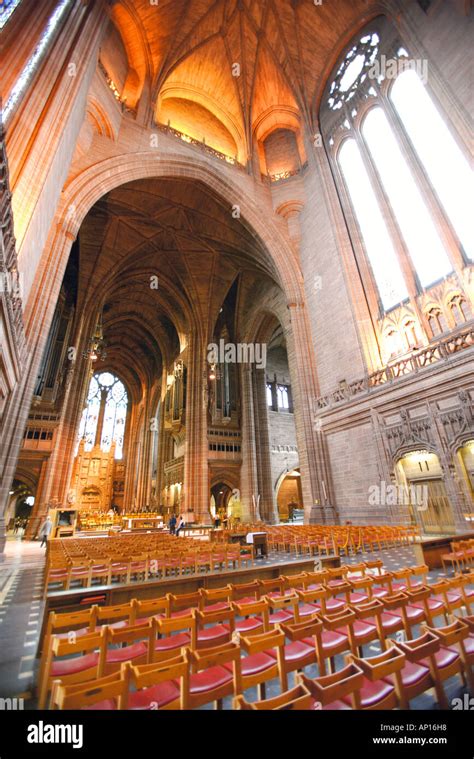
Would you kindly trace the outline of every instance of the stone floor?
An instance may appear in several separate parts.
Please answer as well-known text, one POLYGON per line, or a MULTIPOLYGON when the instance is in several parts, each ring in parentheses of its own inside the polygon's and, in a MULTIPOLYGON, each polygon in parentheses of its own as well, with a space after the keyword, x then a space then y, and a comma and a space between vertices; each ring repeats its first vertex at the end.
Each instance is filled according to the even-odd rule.
MULTIPOLYGON (((0 558, 0 698, 24 697, 26 709, 35 707, 35 702, 31 697, 39 661, 35 657, 43 611, 43 603, 41 598, 45 552, 38 542, 23 542, 20 537, 11 537, 7 540, 5 552, 0 558)), ((412 547, 401 547, 342 559, 345 564, 357 563, 366 559, 381 558, 387 569, 396 569, 417 563, 412 547)), ((268 557, 257 561, 259 565, 269 565, 281 562, 283 558, 286 563, 297 560, 294 554, 282 554, 270 553, 268 557)), ((467 692, 460 687, 459 678, 454 678, 445 684, 448 701, 467 692)), ((437 708, 430 693, 421 696, 412 702, 412 708, 425 709, 437 708)), ((271 682, 267 687, 267 698, 279 693, 277 682, 271 682)), ((371 656, 379 652, 378 644, 365 647, 364 656, 371 656)), ((433 570, 428 577, 431 582, 444 574, 439 570, 433 570)), ((306 669, 308 676, 318 676, 317 667, 306 669)), ((343 667, 343 657, 336 657, 336 669, 343 667)), ((251 700, 256 699, 256 692, 250 691, 245 695, 251 700)), ((224 708, 230 708, 230 700, 224 702, 224 708)), ((289 685, 294 683, 291 675, 289 685)), ((436 622, 441 625, 441 617, 436 622)))

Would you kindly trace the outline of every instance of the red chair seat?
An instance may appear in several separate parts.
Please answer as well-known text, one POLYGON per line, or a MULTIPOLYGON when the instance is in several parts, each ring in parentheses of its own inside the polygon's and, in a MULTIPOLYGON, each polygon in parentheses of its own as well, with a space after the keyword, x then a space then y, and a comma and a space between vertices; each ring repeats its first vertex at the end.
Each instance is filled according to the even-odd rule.
POLYGON ((359 620, 356 620, 353 625, 354 635, 355 639, 364 638, 368 635, 373 635, 377 629, 375 625, 367 621, 363 622, 359 620))
POLYGON ((332 598, 333 599, 329 599, 326 603, 326 608, 329 613, 336 612, 344 608, 346 604, 345 603, 344 601, 340 599, 332 598))
MULTIPOLYGON (((432 612, 438 611, 444 609, 444 604, 440 601, 431 598, 427 599, 428 607, 432 612)), ((416 608, 424 609, 423 602, 416 602, 410 605, 416 608)))
MULTIPOLYGON (((235 623, 235 630, 239 633, 243 633, 252 631, 258 629, 262 627, 262 622, 261 618, 257 617, 251 617, 247 619, 237 620, 235 623)), ((228 625, 223 625, 226 627, 228 625)))
POLYGON ((283 609, 269 615, 269 624, 275 624, 284 623, 288 621, 293 619, 293 614, 290 612, 283 609))
MULTIPOLYGON (((407 662, 401 672, 402 681, 404 686, 409 687, 413 686, 422 681, 424 677, 430 676, 430 672, 427 667, 417 663, 411 662, 407 662)), ((391 684, 393 684, 393 678, 391 675, 384 679, 391 684)))
POLYGON ((228 628, 223 625, 213 625, 215 626, 200 629, 197 637, 198 643, 202 642, 206 643, 213 642, 216 644, 223 643, 228 642, 230 633, 228 628))
POLYGON ((153 704, 155 708, 160 708, 180 697, 180 690, 175 681, 170 680, 158 684, 154 686, 129 693, 128 704, 128 709, 135 710, 141 710, 150 709, 150 705, 153 704))
POLYGON ((363 603, 363 602, 368 600, 369 596, 368 595, 364 593, 360 593, 356 592, 349 595, 350 603, 363 603))
POLYGON ((411 621, 422 621, 425 617, 425 612, 423 607, 417 607, 413 605, 406 606, 407 619, 411 621))
POLYGON ((454 593, 448 592, 447 594, 447 598, 449 602, 453 604, 458 602, 462 599, 462 595, 459 593, 454 593))
POLYGON ((299 617, 303 617, 311 615, 321 611, 321 606, 317 604, 313 603, 304 603, 299 606, 299 617))
POLYGON ((382 598, 386 596, 389 592, 386 588, 382 587, 375 587, 377 588, 372 588, 372 596, 375 598, 382 598))
POLYGON ((184 632, 164 637, 159 639, 155 641, 154 647, 156 651, 164 651, 171 650, 185 646, 189 645, 190 641, 190 635, 184 632))
POLYGON ((388 612, 384 612, 381 614, 381 618, 384 631, 389 632, 394 629, 399 627, 402 618, 399 615, 388 612))
POLYGON ((84 655, 63 660, 57 660, 53 662, 51 669, 51 677, 59 677, 75 674, 92 668, 98 665, 99 656, 96 652, 84 655))
POLYGON ((216 603, 208 605, 206 605, 204 609, 206 612, 209 611, 220 611, 226 609, 230 605, 226 602, 216 602, 216 603))
MULTIPOLYGON (((362 687, 360 691, 360 702, 361 708, 367 708, 375 706, 381 701, 390 695, 394 690, 394 685, 383 680, 380 680, 373 682, 364 677, 362 687)), ((344 703, 351 705, 351 698, 347 696, 343 698, 344 703)))
POLYGON ((253 596, 248 596, 250 597, 245 597, 241 599, 238 599, 237 604, 242 605, 256 603, 258 599, 257 598, 253 596))
POLYGON ((474 654, 474 636, 470 635, 467 639, 464 640, 464 644, 465 648, 467 654, 472 655, 474 654))
MULTIPOLYGON (((440 670, 450 665, 459 658, 459 654, 453 649, 442 646, 439 651, 434 654, 437 666, 440 670)), ((428 660, 422 660, 422 665, 428 667, 429 665, 428 660)))
POLYGON ((395 594, 400 592, 404 592, 407 588, 408 587, 406 583, 395 583, 393 584, 392 585, 393 593, 395 594))
MULTIPOLYGON (((300 640, 302 641, 293 641, 284 647, 284 658, 286 662, 295 662, 303 660, 310 655, 315 653, 315 646, 300 640)), ((268 651, 269 655, 276 660, 276 653, 273 651, 268 651)))
MULTIPOLYGON (((241 671, 243 676, 255 675, 261 673, 274 666, 275 666, 275 659, 271 652, 261 652, 247 656, 241 659, 241 671)), ((232 672, 232 664, 225 664, 225 668, 232 672)))
POLYGON ((111 649, 107 652, 106 663, 115 663, 129 661, 142 656, 146 654, 148 649, 146 644, 142 642, 138 642, 129 646, 111 649))
POLYGON ((335 588, 341 585, 345 585, 347 581, 343 580, 330 580, 327 584, 328 588, 329 587, 335 588))
MULTIPOLYGON (((347 636, 337 631, 333 631, 323 630, 321 635, 322 645, 324 650, 329 651, 344 644, 349 645, 347 636)), ((304 639, 304 642, 309 644, 309 639, 304 639)))
MULTIPOLYGON (((228 670, 227 666, 215 666, 201 672, 190 675, 190 693, 195 694, 205 693, 206 692, 211 691, 232 681, 232 673, 228 670)), ((232 669, 232 664, 228 666, 232 669)))
POLYGON ((171 616, 169 617, 176 618, 187 616, 191 616, 192 610, 191 608, 186 608, 188 609, 185 609, 173 612, 169 615, 171 616))

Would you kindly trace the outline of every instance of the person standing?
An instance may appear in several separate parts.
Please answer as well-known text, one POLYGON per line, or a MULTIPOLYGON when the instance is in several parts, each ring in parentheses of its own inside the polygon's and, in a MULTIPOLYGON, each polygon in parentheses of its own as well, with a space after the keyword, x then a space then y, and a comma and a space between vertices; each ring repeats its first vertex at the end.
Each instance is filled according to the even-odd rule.
POLYGON ((185 527, 185 523, 184 519, 182 515, 180 515, 177 528, 176 531, 176 536, 179 536, 179 531, 185 527))
POLYGON ((50 516, 48 515, 46 519, 41 526, 38 535, 41 539, 41 548, 46 544, 50 534, 52 530, 52 521, 50 516))
POLYGON ((168 525, 170 533, 170 534, 174 535, 175 533, 176 525, 177 519, 176 521, 176 517, 173 513, 169 520, 168 525))

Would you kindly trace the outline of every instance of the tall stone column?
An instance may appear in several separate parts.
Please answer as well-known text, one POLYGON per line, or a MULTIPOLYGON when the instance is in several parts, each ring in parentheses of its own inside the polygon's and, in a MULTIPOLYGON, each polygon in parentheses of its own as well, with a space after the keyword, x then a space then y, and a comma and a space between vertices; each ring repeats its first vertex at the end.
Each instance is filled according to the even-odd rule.
POLYGON ((323 432, 315 421, 314 405, 318 392, 317 377, 308 317, 303 303, 289 303, 288 307, 290 311, 291 328, 288 333, 287 347, 293 397, 295 422, 302 480, 302 491, 306 523, 328 522, 333 523, 338 521, 338 515, 332 503, 330 471, 323 432))
POLYGON ((35 502, 32 514, 28 522, 25 537, 28 539, 32 539, 37 535, 38 531, 48 512, 48 503, 44 497, 44 492, 45 480, 47 472, 49 458, 45 457, 42 461, 35 496, 35 502))
POLYGON ((252 366, 248 364, 242 364, 241 377, 241 405, 242 427, 242 461, 240 483, 240 496, 242 512, 242 521, 246 522, 251 521, 253 512, 252 495, 258 493, 257 459, 255 437, 255 423, 254 404, 252 386, 252 366))
POLYGON ((266 379, 265 370, 254 368, 252 373, 253 379, 255 426, 255 433, 257 460, 258 479, 260 499, 260 516, 266 522, 275 524, 278 520, 278 510, 272 480, 270 443, 268 413, 266 397, 266 379))
POLYGON ((198 335, 191 334, 189 339, 188 350, 186 405, 185 421, 186 427, 186 438, 184 456, 184 500, 182 508, 185 512, 194 511, 194 521, 201 522, 209 521, 209 505, 210 497, 208 479, 208 441, 207 437, 208 387, 208 370, 205 347, 203 342, 198 335))

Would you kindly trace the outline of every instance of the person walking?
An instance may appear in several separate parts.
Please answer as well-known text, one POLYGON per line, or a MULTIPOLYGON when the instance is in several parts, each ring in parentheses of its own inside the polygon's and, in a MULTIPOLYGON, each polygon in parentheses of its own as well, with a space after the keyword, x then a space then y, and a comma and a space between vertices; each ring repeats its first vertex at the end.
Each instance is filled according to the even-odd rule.
POLYGON ((52 530, 52 521, 50 516, 48 515, 46 519, 41 526, 38 535, 41 539, 41 548, 46 544, 50 534, 52 530))
POLYGON ((174 535, 175 534, 176 524, 177 522, 176 517, 173 513, 171 517, 169 520, 168 525, 170 533, 170 534, 174 535))

